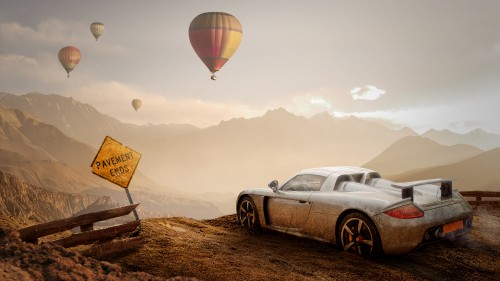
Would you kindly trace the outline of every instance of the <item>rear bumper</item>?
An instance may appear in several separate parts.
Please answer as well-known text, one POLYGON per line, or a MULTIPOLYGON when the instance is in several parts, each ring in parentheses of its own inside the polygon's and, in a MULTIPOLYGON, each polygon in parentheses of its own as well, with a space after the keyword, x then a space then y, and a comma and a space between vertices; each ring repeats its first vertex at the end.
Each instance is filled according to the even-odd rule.
POLYGON ((382 213, 374 216, 373 220, 379 230, 383 250, 385 254, 392 255, 406 254, 416 248, 419 244, 442 238, 450 237, 454 237, 468 233, 472 226, 472 209, 466 201, 457 203, 424 211, 424 217, 411 219, 397 219, 382 213), (447 227, 443 228, 444 225, 459 221, 463 221, 463 227, 452 231, 447 227))

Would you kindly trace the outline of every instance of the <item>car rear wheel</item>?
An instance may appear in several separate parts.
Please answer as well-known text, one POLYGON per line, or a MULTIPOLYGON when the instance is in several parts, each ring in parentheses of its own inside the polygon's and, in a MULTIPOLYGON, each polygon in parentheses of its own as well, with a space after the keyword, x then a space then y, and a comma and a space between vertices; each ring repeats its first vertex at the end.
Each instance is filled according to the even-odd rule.
POLYGON ((338 245, 345 251, 355 253, 362 256, 375 256, 381 253, 381 244, 379 234, 374 224, 366 215, 359 213, 350 213, 341 222, 339 231, 337 232, 339 244, 338 245))
POLYGON ((245 197, 239 202, 238 209, 238 219, 241 225, 245 227, 250 230, 256 230, 260 228, 257 209, 255 204, 251 198, 249 197, 245 197))

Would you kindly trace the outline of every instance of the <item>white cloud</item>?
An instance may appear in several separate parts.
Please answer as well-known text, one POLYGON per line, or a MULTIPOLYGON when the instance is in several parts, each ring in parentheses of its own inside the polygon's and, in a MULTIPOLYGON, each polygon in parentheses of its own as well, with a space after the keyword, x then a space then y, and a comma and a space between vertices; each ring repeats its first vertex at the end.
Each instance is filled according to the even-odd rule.
POLYGON ((329 111, 332 109, 332 105, 330 101, 326 98, 316 94, 306 94, 302 95, 297 95, 291 98, 287 105, 284 106, 286 110, 295 114, 296 114, 308 117, 325 111, 329 111))
POLYGON ((350 92, 354 100, 375 100, 381 97, 386 91, 371 85, 366 85, 362 88, 358 87, 352 89, 350 92))
POLYGON ((390 123, 396 128, 409 127, 417 132, 422 133, 432 128, 440 130, 447 129, 461 133, 465 133, 477 128, 481 128, 491 132, 500 132, 500 124, 496 121, 500 119, 500 115, 498 112, 496 99, 493 95, 488 98, 480 100, 464 101, 458 103, 415 108, 411 107, 397 110, 357 112, 334 112, 333 114, 338 117, 350 116, 350 115, 362 118, 369 118, 383 121, 385 123, 390 123))

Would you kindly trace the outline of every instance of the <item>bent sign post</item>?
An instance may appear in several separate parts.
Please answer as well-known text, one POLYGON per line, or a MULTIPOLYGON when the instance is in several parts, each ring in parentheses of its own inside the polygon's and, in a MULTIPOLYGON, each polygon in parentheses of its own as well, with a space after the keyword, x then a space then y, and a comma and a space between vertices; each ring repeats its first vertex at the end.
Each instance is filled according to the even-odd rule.
MULTIPOLYGON (((128 147, 124 146, 119 142, 108 136, 106 136, 94 160, 91 165, 92 171, 95 174, 124 188, 130 203, 133 204, 133 202, 128 187, 134 173, 141 157, 141 154, 128 147)), ((136 210, 134 210, 134 215, 136 220, 139 220, 136 210)))

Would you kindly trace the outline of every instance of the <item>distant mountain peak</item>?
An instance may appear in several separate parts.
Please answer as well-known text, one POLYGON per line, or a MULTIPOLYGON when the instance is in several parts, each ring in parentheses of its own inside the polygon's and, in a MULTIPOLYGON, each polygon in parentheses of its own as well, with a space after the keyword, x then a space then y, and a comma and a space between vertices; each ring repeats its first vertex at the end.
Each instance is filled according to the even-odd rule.
POLYGON ((326 111, 321 112, 311 117, 310 120, 334 120, 334 118, 331 114, 326 111))
POLYGON ((487 135, 490 134, 481 128, 477 128, 475 129, 470 131, 466 134, 477 135, 475 136, 479 135, 479 136, 483 135, 487 135))
POLYGON ((295 115, 287 111, 285 108, 279 107, 280 108, 273 109, 269 109, 264 115, 264 117, 267 116, 286 115, 291 115, 295 116, 295 115))

